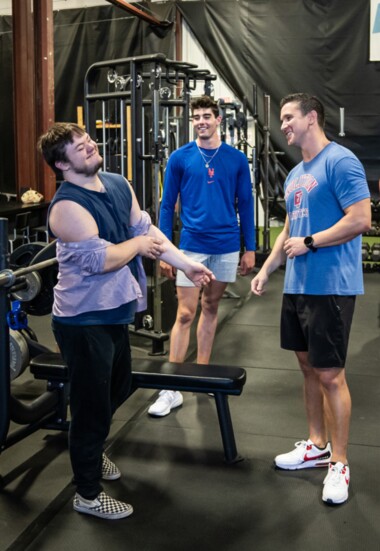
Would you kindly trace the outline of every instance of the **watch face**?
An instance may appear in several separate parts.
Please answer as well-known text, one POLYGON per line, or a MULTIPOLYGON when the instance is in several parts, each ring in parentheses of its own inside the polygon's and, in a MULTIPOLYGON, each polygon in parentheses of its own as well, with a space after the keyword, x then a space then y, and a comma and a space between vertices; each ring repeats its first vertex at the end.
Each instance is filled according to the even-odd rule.
POLYGON ((304 240, 305 246, 309 247, 313 245, 313 238, 310 236, 306 236, 304 240))
POLYGON ((314 241, 312 236, 307 236, 306 238, 305 236, 304 242, 305 246, 311 250, 311 251, 316 252, 318 248, 314 247, 314 241))

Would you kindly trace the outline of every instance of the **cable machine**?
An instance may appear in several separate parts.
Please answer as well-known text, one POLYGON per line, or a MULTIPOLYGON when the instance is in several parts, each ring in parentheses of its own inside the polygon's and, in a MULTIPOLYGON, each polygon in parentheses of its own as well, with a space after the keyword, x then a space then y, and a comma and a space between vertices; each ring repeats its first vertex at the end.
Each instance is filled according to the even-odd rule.
MULTIPOLYGON (((210 90, 212 81, 217 78, 207 70, 198 69, 197 65, 185 62, 169 60, 164 54, 157 54, 97 62, 88 68, 84 81, 84 117, 86 129, 91 136, 96 137, 103 160, 103 169, 119 173, 127 178, 132 184, 141 208, 148 211, 153 222, 157 225, 165 165, 171 152, 190 140, 190 105, 191 93, 200 81, 204 82, 205 90, 210 90)), ((144 260, 152 297, 150 312, 136 318, 134 331, 152 340, 152 354, 164 354, 163 342, 169 338, 164 332, 162 310, 162 287, 165 280, 160 275, 159 262, 144 260)), ((174 323, 174 318, 168 327, 174 323)))

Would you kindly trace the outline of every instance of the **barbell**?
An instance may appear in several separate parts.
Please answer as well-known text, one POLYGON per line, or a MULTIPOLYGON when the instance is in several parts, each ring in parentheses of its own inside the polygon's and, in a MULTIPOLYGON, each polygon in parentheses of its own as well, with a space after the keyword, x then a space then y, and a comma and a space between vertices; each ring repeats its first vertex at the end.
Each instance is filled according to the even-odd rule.
POLYGON ((4 287, 9 288, 10 293, 15 300, 19 300, 23 302, 23 310, 28 314, 36 316, 42 316, 50 313, 52 309, 53 299, 53 289, 57 281, 58 273, 58 263, 55 257, 56 251, 56 241, 53 241, 47 245, 45 243, 41 248, 41 244, 33 243, 23 245, 14 251, 10 259, 11 268, 3 270, 0 274, 0 287, 4 287))

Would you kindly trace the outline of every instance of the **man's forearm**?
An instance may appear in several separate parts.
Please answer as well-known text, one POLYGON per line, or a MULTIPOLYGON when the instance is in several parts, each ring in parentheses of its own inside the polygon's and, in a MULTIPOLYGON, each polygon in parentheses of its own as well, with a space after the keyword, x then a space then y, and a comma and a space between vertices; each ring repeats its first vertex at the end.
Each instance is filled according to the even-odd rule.
POLYGON ((286 262, 287 257, 284 248, 284 243, 288 236, 288 233, 285 228, 279 235, 276 240, 274 244, 273 248, 270 254, 264 263, 261 269, 265 271, 269 275, 277 269, 286 262))
POLYGON ((160 229, 156 226, 152 225, 149 230, 148 235, 162 239, 165 250, 165 252, 161 254, 160 259, 161 260, 179 269, 184 270, 189 265, 188 257, 182 253, 179 249, 172 244, 172 243, 160 229))

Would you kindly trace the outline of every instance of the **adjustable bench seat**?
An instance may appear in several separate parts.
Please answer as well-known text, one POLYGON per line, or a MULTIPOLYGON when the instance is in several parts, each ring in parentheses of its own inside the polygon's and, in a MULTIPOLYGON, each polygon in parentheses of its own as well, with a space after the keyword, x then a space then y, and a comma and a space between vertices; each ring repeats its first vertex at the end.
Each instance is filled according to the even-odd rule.
MULTIPOLYGON (((237 452, 233 428, 228 401, 228 395, 241 395, 246 379, 246 371, 242 368, 238 367, 215 365, 205 365, 189 363, 176 363, 147 359, 133 358, 132 385, 131 394, 139 388, 174 390, 198 393, 214 393, 226 462, 234 463, 242 459, 237 452)), ((36 378, 51 381, 57 381, 68 382, 68 370, 66 365, 59 353, 45 353, 32 358, 29 368, 36 378)))

